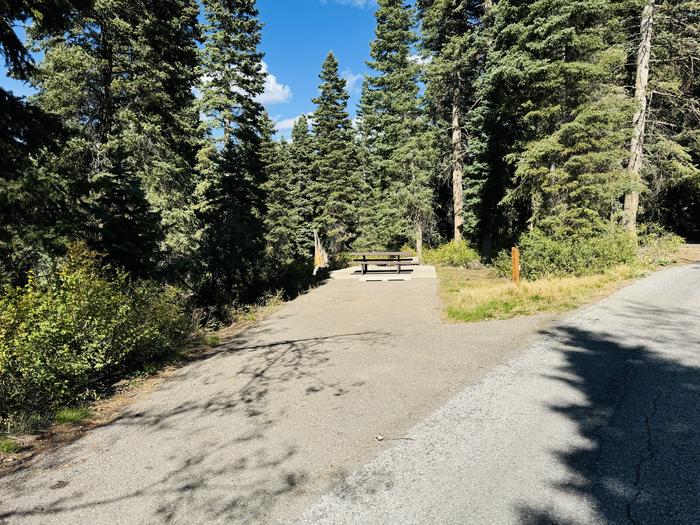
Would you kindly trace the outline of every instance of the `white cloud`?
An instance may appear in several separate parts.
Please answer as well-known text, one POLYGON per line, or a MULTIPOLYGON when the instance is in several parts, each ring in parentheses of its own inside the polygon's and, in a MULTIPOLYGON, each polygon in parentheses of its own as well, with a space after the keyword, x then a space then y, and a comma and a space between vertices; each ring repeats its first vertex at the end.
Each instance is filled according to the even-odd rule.
POLYGON ((298 120, 299 120, 300 116, 294 117, 280 120, 275 123, 275 127, 276 131, 281 132, 291 130, 298 120))
POLYGON ((276 120, 275 124, 275 128, 277 132, 283 132, 291 130, 296 123, 301 117, 303 114, 310 118, 314 114, 310 111, 309 113, 301 114, 291 118, 282 119, 280 120, 276 120))
POLYGON ((273 74, 269 73, 267 64, 263 61, 262 66, 262 70, 266 75, 264 92, 255 99, 260 103, 266 105, 285 103, 289 101, 293 96, 291 88, 287 85, 280 83, 273 74))
MULTIPOLYGON (((292 99, 293 95, 291 88, 287 85, 280 83, 274 74, 269 73, 268 67, 266 63, 262 61, 262 72, 266 75, 264 87, 264 92, 260 95, 256 97, 256 101, 265 105, 270 105, 284 103, 288 102, 292 99)), ((212 80, 212 77, 204 75, 200 79, 200 86, 205 85, 212 80)), ((194 97, 201 98, 201 91, 197 86, 193 88, 194 97)), ((237 88, 233 89, 240 92, 237 88)))
POLYGON ((424 57, 420 55, 415 54, 408 57, 409 61, 414 62, 422 66, 429 64, 432 60, 432 56, 428 56, 424 57))
POLYGON ((346 69, 341 73, 341 77, 346 80, 348 92, 353 93, 358 92, 360 88, 364 75, 362 74, 356 74, 351 71, 346 69))

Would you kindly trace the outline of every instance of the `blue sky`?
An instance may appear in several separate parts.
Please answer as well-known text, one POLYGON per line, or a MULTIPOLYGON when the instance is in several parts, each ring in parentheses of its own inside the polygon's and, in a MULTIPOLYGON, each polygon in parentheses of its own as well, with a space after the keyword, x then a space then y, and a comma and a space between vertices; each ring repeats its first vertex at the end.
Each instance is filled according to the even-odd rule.
MULTIPOLYGON (((353 116, 360 91, 362 76, 367 70, 365 63, 369 54, 369 44, 373 37, 375 23, 373 13, 376 6, 372 0, 259 0, 258 5, 261 18, 264 24, 262 48, 269 71, 275 77, 277 84, 287 86, 291 91, 291 96, 281 103, 283 97, 270 97, 266 104, 269 113, 278 123, 278 128, 290 128, 292 120, 299 115, 313 110, 312 98, 316 96, 318 89, 320 67, 328 51, 333 51, 340 64, 340 71, 348 81, 351 97, 349 110, 353 116), (271 102, 274 98, 279 102, 271 102)), ((279 93, 279 86, 273 91, 279 93)))
MULTIPOLYGON (((365 63, 369 53, 369 43, 374 35, 374 0, 258 0, 258 7, 264 27, 261 47, 265 54, 264 60, 269 74, 265 93, 261 99, 273 119, 277 122, 281 135, 288 135, 294 118, 313 110, 312 98, 316 96, 319 82, 318 75, 323 60, 329 51, 333 51, 339 61, 341 74, 347 79, 351 96, 349 109, 353 116, 360 91, 362 76, 367 70, 365 63)), ((7 78, 4 68, 0 72, 0 85, 19 95, 31 94, 31 89, 20 82, 7 78)))

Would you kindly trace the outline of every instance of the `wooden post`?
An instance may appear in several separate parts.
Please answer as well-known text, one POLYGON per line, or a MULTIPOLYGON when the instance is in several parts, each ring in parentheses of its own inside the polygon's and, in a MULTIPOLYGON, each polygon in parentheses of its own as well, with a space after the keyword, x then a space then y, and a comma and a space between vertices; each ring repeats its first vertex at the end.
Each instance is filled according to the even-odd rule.
POLYGON ((520 253, 518 247, 512 247, 512 280, 515 284, 519 286, 520 282, 520 253))

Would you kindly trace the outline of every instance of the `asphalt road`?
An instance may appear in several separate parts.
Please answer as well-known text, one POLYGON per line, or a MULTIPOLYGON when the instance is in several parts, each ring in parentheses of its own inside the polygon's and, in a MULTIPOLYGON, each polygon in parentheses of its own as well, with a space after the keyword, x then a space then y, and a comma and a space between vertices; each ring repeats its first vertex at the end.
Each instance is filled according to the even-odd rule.
POLYGON ((521 524, 544 525, 627 524, 697 524, 700 518, 700 263, 661 271, 557 322, 530 318, 468 325, 442 324, 435 280, 389 283, 333 282, 287 305, 265 322, 231 341, 216 354, 188 365, 109 424, 94 430, 78 441, 37 460, 19 472, 0 479, 0 524, 224 523, 403 524, 521 524))
POLYGON ((700 264, 665 270, 635 283, 603 301, 570 315, 514 360, 493 370, 480 383, 471 385, 340 484, 305 513, 299 523, 366 524, 693 524, 700 523, 700 264))
POLYGON ((430 414, 469 384, 477 383, 489 370, 514 358, 552 320, 544 317, 471 324, 443 324, 436 278, 397 282, 360 283, 356 280, 333 281, 281 307, 273 316, 226 343, 217 353, 189 364, 119 414, 114 422, 91 431, 78 441, 37 459, 17 473, 0 479, 0 523, 23 524, 206 523, 249 524, 284 522, 298 515, 345 477, 430 414), (388 438, 380 442, 374 438, 379 434, 388 438))

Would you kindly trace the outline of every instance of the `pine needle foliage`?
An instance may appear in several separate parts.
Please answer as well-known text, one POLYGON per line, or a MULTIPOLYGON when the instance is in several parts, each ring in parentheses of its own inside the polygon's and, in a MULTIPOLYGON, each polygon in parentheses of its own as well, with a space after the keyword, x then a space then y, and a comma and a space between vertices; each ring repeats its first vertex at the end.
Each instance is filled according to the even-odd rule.
POLYGON ((313 225, 318 231, 329 254, 336 254, 348 249, 357 236, 359 217, 358 204, 362 198, 363 188, 358 169, 358 153, 347 108, 348 95, 345 80, 339 77, 338 63, 334 55, 329 53, 323 63, 320 75, 320 94, 313 101, 316 106, 313 116, 314 161, 311 182, 311 200, 313 208, 313 225))
POLYGON ((417 228, 425 229, 431 221, 432 202, 431 177, 420 166, 419 157, 429 155, 430 140, 426 140, 427 123, 421 114, 418 85, 420 69, 418 57, 412 53, 417 40, 414 29, 416 24, 414 8, 402 0, 380 0, 375 15, 377 24, 375 38, 370 45, 371 60, 367 63, 371 71, 365 78, 359 109, 359 131, 363 148, 363 168, 368 191, 365 207, 362 234, 359 245, 378 248, 397 248, 405 244, 414 242, 417 228))
POLYGON ((261 26, 254 0, 205 0, 203 4, 206 18, 203 29, 204 47, 201 58, 201 90, 200 111, 204 115, 203 126, 206 131, 206 140, 199 154, 198 168, 202 181, 198 189, 201 200, 199 215, 202 226, 201 266, 197 288, 201 301, 213 304, 249 299, 259 286, 260 266, 264 251, 264 223, 265 197, 263 188, 266 178, 263 145, 269 138, 270 131, 266 124, 266 113, 257 99, 263 92, 265 79, 262 63, 263 54, 259 50, 261 26))

